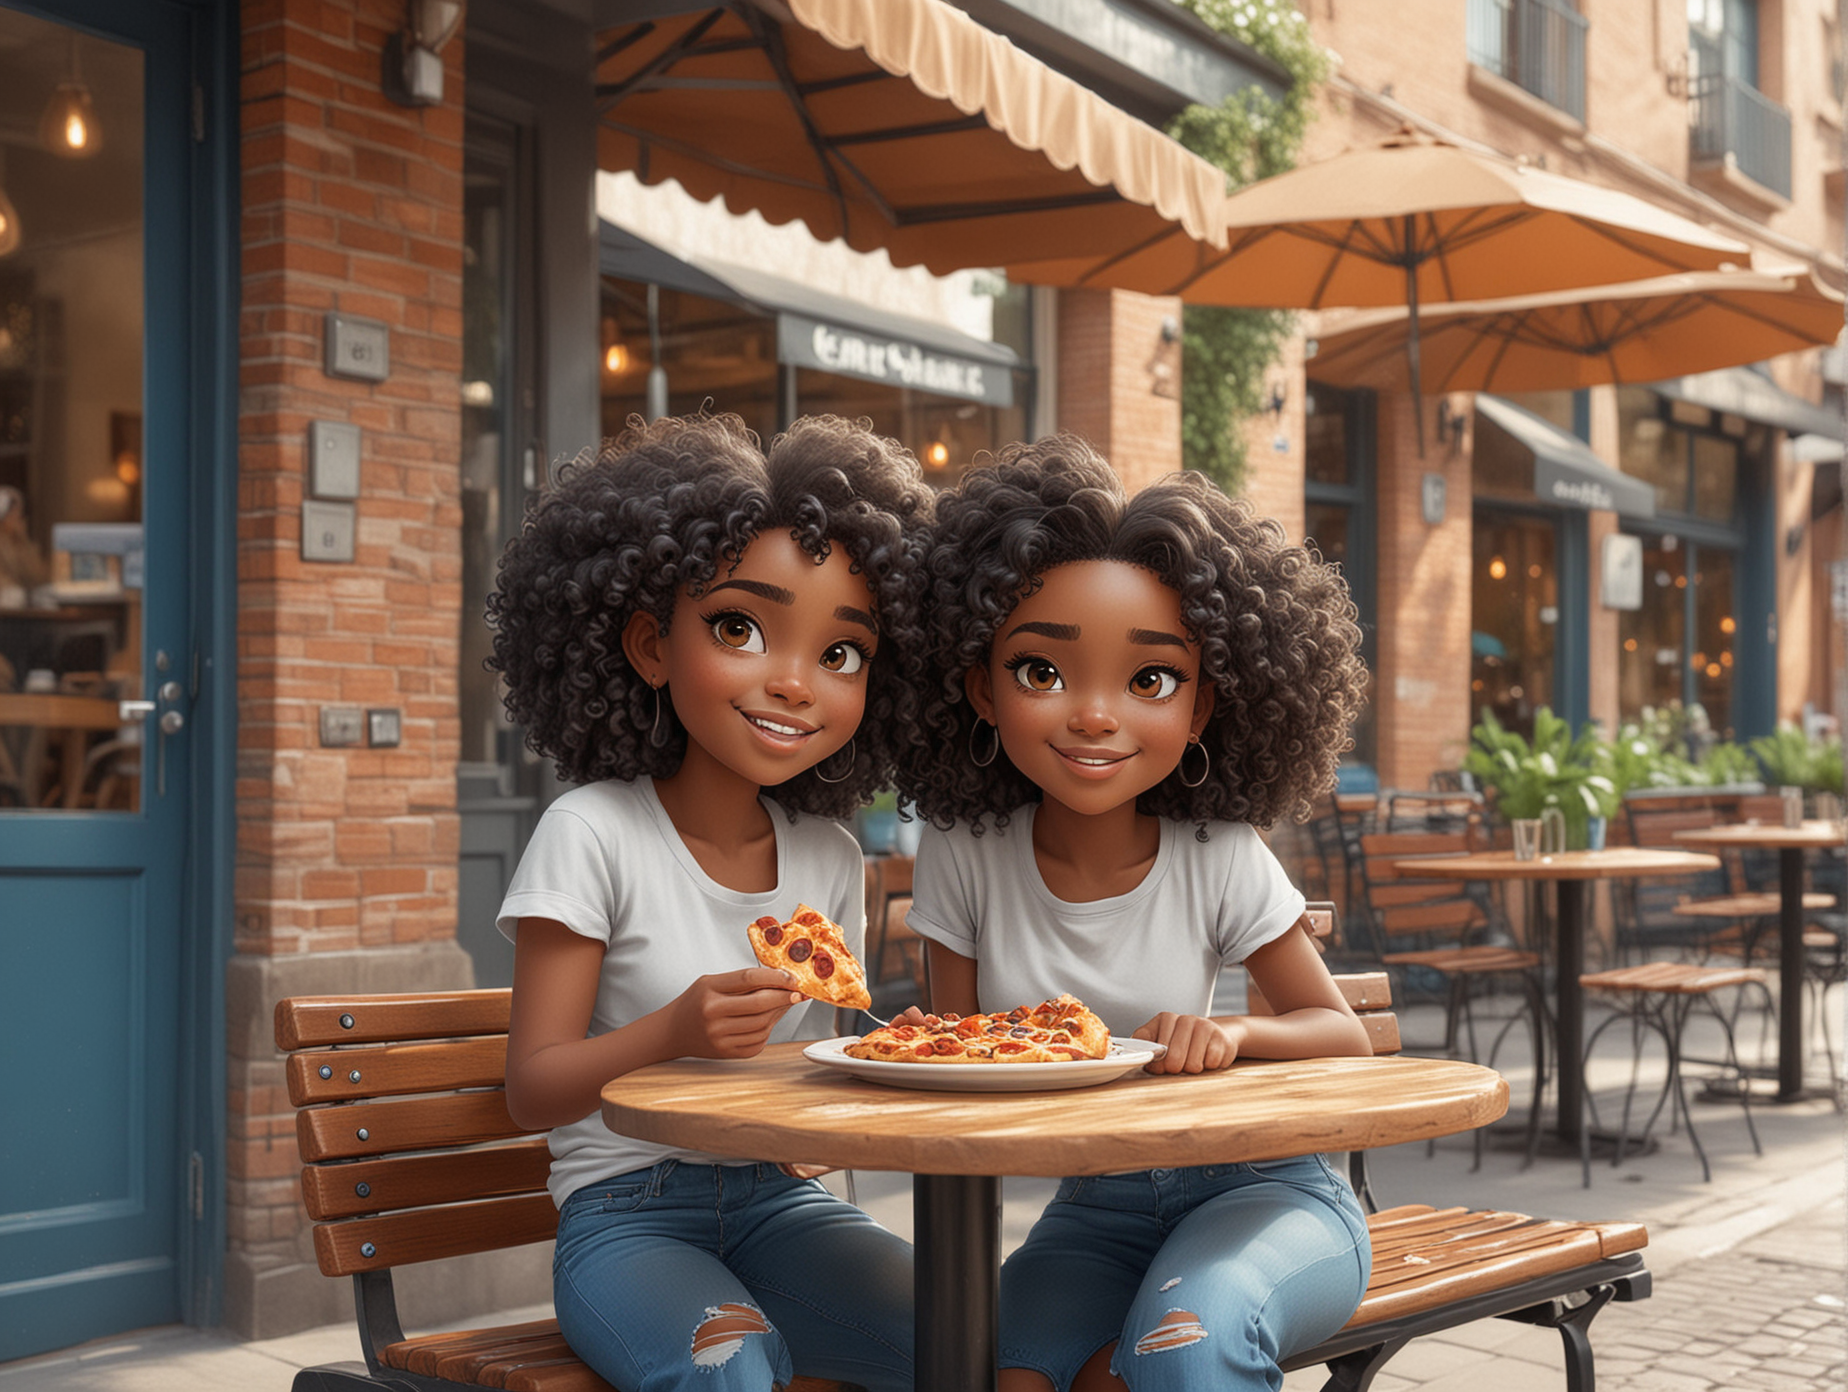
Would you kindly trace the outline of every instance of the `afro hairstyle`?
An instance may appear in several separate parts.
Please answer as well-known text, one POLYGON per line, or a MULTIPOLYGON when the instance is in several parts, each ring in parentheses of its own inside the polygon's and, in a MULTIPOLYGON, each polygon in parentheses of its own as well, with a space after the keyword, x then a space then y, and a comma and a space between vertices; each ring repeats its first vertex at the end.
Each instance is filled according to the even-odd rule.
POLYGON ((650 612, 666 632, 681 594, 698 595, 765 531, 785 530, 819 565, 837 545, 871 588, 882 640, 869 669, 866 704, 849 769, 838 783, 818 777, 813 767, 767 792, 789 811, 843 818, 891 784, 896 755, 888 734, 916 723, 916 671, 904 667, 919 646, 917 581, 934 501, 914 457, 865 423, 825 415, 801 419, 773 441, 766 457, 740 417, 716 414, 631 422, 625 432, 563 466, 555 484, 531 504, 520 532, 507 544, 486 610, 494 647, 485 665, 504 679, 504 706, 534 752, 553 761, 560 778, 575 783, 670 776, 679 768, 687 743, 667 689, 658 693, 633 669, 623 650, 623 633, 633 613, 650 612))
POLYGON ((1356 609, 1338 572, 1305 547, 1290 544, 1280 525, 1229 499, 1199 472, 1168 474, 1131 497, 1103 458, 1076 436, 1055 436, 1007 447, 940 497, 926 583, 923 716, 900 763, 899 792, 936 826, 967 822, 979 832, 987 815, 1005 827, 1008 812, 1042 796, 1000 748, 987 767, 974 763, 978 719, 964 689, 964 674, 989 660, 993 639, 1017 603, 1037 588, 1045 571, 1075 561, 1116 560, 1149 570, 1179 594, 1187 634, 1202 645, 1202 680, 1212 682, 1217 702, 1200 740, 1211 760, 1206 780, 1189 789, 1174 771, 1137 800, 1143 813, 1200 824, 1233 820, 1267 828, 1280 818, 1306 819, 1319 796, 1331 788, 1368 686, 1356 609))

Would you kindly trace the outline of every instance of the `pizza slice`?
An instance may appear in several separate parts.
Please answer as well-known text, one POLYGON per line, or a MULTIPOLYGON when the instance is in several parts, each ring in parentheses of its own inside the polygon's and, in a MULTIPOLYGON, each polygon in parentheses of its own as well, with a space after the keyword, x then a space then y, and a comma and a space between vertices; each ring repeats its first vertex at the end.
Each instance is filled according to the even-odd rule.
POLYGON ((841 928, 808 905, 798 904, 796 913, 785 923, 767 915, 755 920, 747 929, 753 949, 760 963, 787 971, 796 979, 796 989, 815 999, 850 1008, 869 1009, 872 1003, 864 970, 846 946, 841 928))
POLYGON ((1106 1057, 1109 1049, 1109 1031, 1102 1021, 1073 997, 1064 995, 1035 1007, 1018 1007, 1011 1011, 966 1016, 929 1014, 918 1023, 901 1023, 876 1029, 843 1049, 847 1056, 889 1062, 963 1063, 1054 1063, 1106 1057))

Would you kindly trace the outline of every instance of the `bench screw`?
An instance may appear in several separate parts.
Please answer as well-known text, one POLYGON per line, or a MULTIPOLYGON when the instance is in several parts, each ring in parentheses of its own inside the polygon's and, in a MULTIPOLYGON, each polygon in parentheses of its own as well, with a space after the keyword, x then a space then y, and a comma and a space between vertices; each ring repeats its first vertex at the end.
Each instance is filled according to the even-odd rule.
POLYGON ((363 1257, 368 1258, 372 1258, 376 1253, 376 1246, 370 1242, 362 1244, 360 1251, 363 1257))
POLYGON ((354 1026, 354 1018, 349 1014, 342 1014, 339 1018, 339 1022, 342 1028, 351 1030, 354 1026))
POLYGON ((319 1075, 323 1080, 330 1079, 332 1075, 332 1070, 330 1065, 322 1065, 319 1069, 319 1075))
POLYGON ((361 1074, 359 1070, 352 1070, 349 1074, 349 1081, 353 1083, 358 1083, 361 1079, 361 1074))
POLYGON ((370 1187, 368 1183, 362 1182, 356 1184, 355 1190, 356 1195, 363 1198, 369 1196, 370 1192, 370 1187))
POLYGON ((357 1139, 364 1141, 369 1140, 369 1130, 362 1127, 356 1133, 357 1139))

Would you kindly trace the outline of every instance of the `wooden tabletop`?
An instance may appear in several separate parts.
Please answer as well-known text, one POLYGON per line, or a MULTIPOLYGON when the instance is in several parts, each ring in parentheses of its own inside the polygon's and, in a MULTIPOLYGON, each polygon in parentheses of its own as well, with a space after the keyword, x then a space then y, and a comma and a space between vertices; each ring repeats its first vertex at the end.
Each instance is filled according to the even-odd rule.
POLYGON ((1511 850, 1473 853, 1469 855, 1410 859, 1393 862, 1395 871, 1407 877, 1455 879, 1574 880, 1613 879, 1690 873, 1718 868, 1721 862, 1713 855, 1656 848, 1618 847, 1599 851, 1556 852, 1525 861, 1517 859, 1511 850))
POLYGON ((1844 845, 1844 833, 1841 824, 1831 821, 1810 819, 1793 828, 1776 823, 1743 823, 1692 829, 1674 834, 1677 841, 1715 849, 1739 848, 1820 849, 1844 845))
POLYGON ((1404 1057, 1251 1062, 1207 1074, 1154 1076, 1139 1070, 1116 1081, 1088 1088, 1020 1093, 928 1092, 870 1083, 804 1059, 799 1043, 773 1045, 755 1059, 726 1061, 683 1059, 651 1066, 614 1080, 603 1089, 603 1116, 610 1128, 637 1138, 735 1157, 943 1175, 1065 1175, 1266 1159, 1390 1145, 1473 1129, 1502 1117, 1508 1102, 1507 1083, 1494 1071, 1460 1061, 1404 1057))
POLYGON ((40 725, 73 729, 112 729, 124 724, 115 699, 56 693, 0 693, 0 725, 13 726, 40 725))

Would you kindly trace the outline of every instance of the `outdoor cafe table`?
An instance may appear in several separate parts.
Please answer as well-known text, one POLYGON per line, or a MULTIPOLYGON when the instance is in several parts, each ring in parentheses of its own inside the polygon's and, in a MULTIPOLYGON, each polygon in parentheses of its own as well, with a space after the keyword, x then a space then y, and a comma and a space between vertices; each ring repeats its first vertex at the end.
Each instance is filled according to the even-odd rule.
POLYGON ((1803 965, 1803 864, 1805 851, 1843 847, 1845 838, 1839 823, 1810 819, 1793 828, 1775 824, 1738 824, 1695 829, 1676 834, 1676 840, 1709 851, 1746 848, 1778 850, 1780 871, 1778 1084, 1774 1100, 1786 1103, 1804 1098, 1803 965))
POLYGON ((981 1093, 914 1090, 865 1081, 807 1060, 794 1043, 773 1045, 749 1060, 676 1059, 611 1080, 602 1091, 604 1120, 613 1130, 648 1141, 758 1160, 913 1173, 916 1262, 918 1392, 981 1392, 994 1386, 1000 1225, 999 1175, 1063 1176, 1258 1160, 1386 1146, 1469 1130, 1496 1120, 1507 1110, 1508 1085, 1492 1070, 1459 1061, 1401 1057, 1239 1062, 1230 1069, 1196 1075, 1150 1075, 1140 1069, 1110 1083, 1065 1090, 981 1093))
POLYGON ((1720 861, 1713 855, 1642 847, 1620 847, 1597 851, 1558 852, 1522 861, 1509 850, 1397 861, 1394 870, 1409 877, 1468 880, 1549 880, 1557 883, 1555 922, 1555 1046, 1559 1075, 1556 1134, 1576 1147, 1581 1129, 1584 1098, 1584 995, 1579 980, 1585 969, 1584 888, 1591 881, 1688 874, 1718 868, 1720 861))

